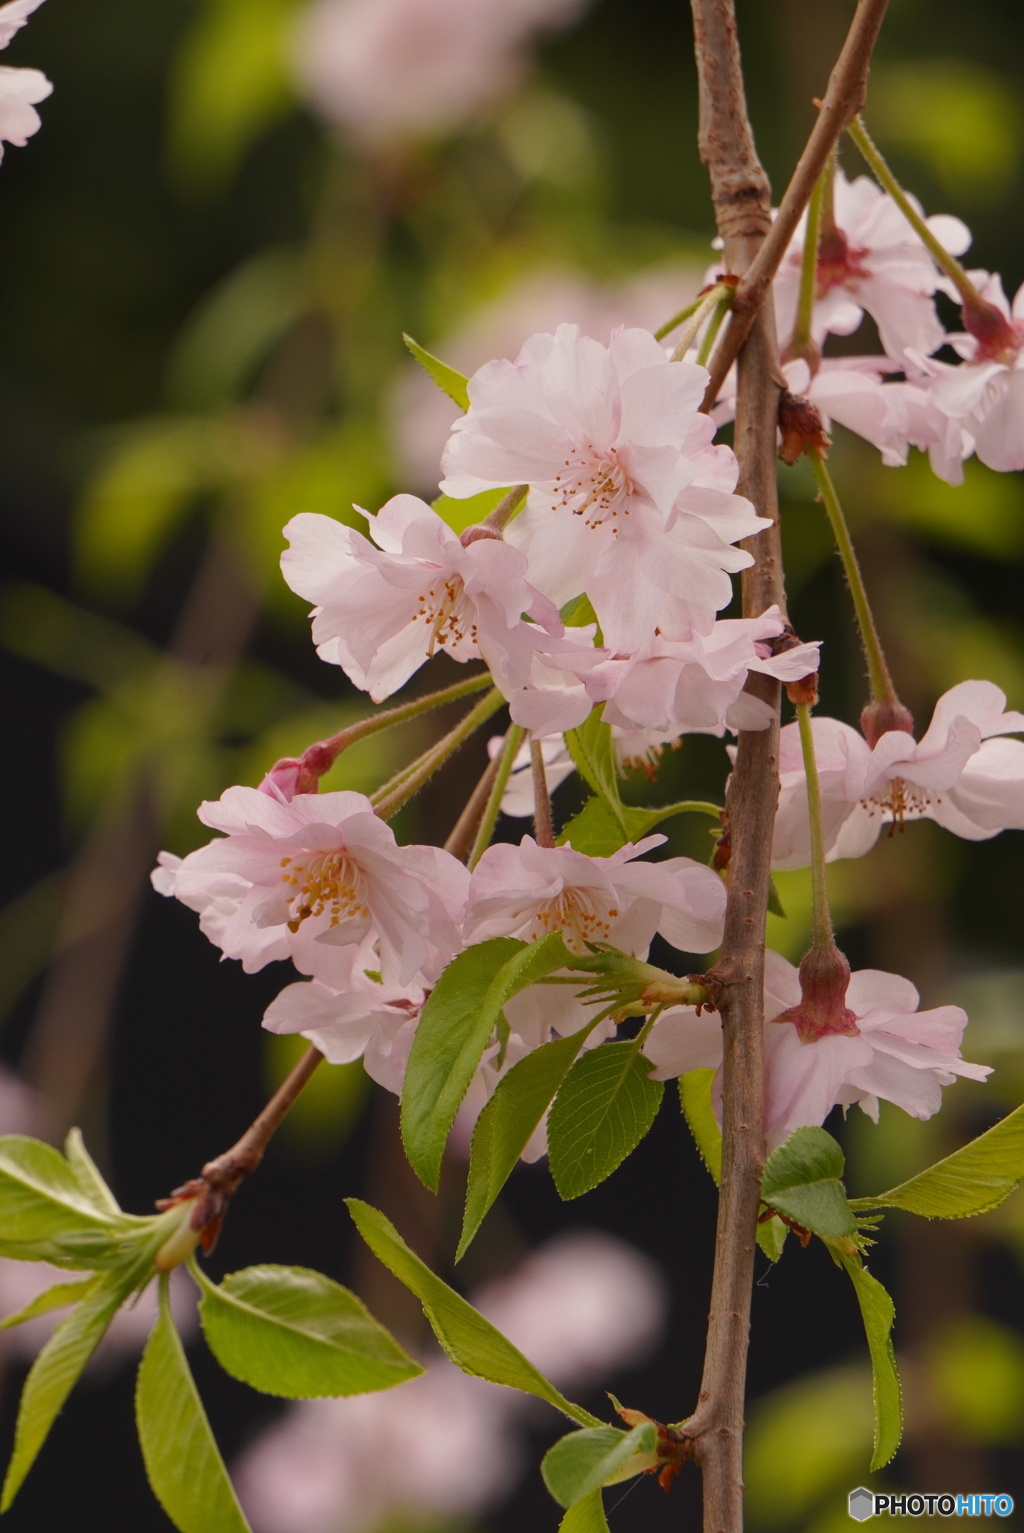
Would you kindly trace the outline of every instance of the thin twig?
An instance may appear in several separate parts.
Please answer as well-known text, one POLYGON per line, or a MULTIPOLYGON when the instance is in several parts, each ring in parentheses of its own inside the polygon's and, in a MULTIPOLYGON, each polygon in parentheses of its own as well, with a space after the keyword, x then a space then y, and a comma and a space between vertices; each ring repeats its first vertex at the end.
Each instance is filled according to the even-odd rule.
POLYGON ((531 765, 534 799, 534 825, 535 839, 538 845, 547 848, 553 848, 555 844, 554 839, 550 796, 548 786, 541 742, 535 738, 530 743, 531 757, 531 765))
POLYGON ((505 700, 497 689, 492 687, 476 705, 439 741, 414 762, 404 768, 372 795, 370 800, 380 819, 388 820, 396 814, 454 754, 476 730, 504 705, 505 700))
MULTIPOLYGON (((782 198, 774 222, 764 227, 765 211, 746 191, 738 201, 726 185, 734 172, 723 164, 728 158, 736 167, 744 162, 733 157, 739 125, 706 147, 723 161, 722 179, 726 200, 715 204, 722 236, 763 233, 759 249, 745 269, 725 260, 725 270, 743 272, 736 290, 729 323, 712 360, 710 379, 703 406, 710 410, 762 304, 818 180, 839 137, 864 106, 870 60, 889 0, 860 0, 847 37, 831 76, 817 120, 782 198)), ((754 147, 744 106, 743 129, 749 148, 754 147)), ((725 118, 718 112, 714 135, 722 135, 725 118)), ((732 47, 736 46, 734 20, 731 24, 732 47)), ((702 146, 702 158, 711 166, 702 146)), ((712 94, 722 96, 722 88, 712 94)))
POLYGON ((170 1197, 157 1201, 158 1208, 167 1208, 187 1202, 194 1204, 189 1225, 206 1251, 212 1249, 229 1203, 247 1176, 257 1169, 275 1132, 324 1057, 320 1050, 311 1044, 246 1131, 232 1147, 204 1165, 199 1176, 176 1188, 170 1197))
POLYGON ((499 750, 489 762, 444 844, 444 849, 464 863, 467 859, 494 783, 501 766, 501 754, 499 750))

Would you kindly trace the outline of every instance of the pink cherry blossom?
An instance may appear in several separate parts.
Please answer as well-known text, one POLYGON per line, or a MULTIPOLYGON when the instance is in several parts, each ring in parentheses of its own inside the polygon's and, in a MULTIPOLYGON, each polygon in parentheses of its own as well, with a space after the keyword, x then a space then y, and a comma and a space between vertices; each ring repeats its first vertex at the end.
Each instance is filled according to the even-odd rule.
POLYGON ((268 1007, 263 1018, 264 1027, 275 1033, 300 1033, 319 1048, 330 1064, 348 1064, 363 1056, 367 1074, 399 1095, 410 1044, 426 993, 421 984, 385 985, 379 972, 380 958, 372 941, 364 943, 341 950, 349 971, 345 978, 336 972, 332 986, 315 979, 287 986, 268 1007))
POLYGON ((981 461, 994 470, 1005 472, 1024 469, 1024 285, 1018 291, 1010 309, 999 276, 993 276, 981 288, 981 297, 999 311, 1007 323, 996 347, 986 347, 970 334, 950 337, 964 359, 958 366, 923 358, 918 359, 929 374, 931 394, 938 409, 967 432, 981 461))
POLYGON ((6 48, 18 30, 25 25, 29 16, 42 4, 44 0, 10 0, 7 4, 0 6, 0 49, 6 48))
POLYGON ((351 977, 351 959, 343 949, 375 935, 379 945, 381 974, 386 985, 406 985, 421 973, 432 980, 461 944, 458 927, 469 877, 463 866, 444 851, 428 846, 398 846, 392 830, 375 815, 369 800, 359 793, 298 794, 288 803, 249 787, 230 787, 217 802, 205 802, 198 811, 201 821, 225 834, 176 863, 165 855, 153 876, 154 886, 199 912, 204 933, 230 957, 240 959, 249 973, 274 960, 291 958, 298 969, 340 990, 351 977))
POLYGON ((657 863, 637 863, 635 859, 665 840, 657 835, 625 846, 606 858, 586 856, 568 845, 546 849, 527 835, 519 846, 498 843, 488 848, 471 876, 464 928, 468 943, 504 934, 530 941, 559 930, 571 952, 583 952, 589 942, 607 942, 637 957, 644 957, 657 930, 676 947, 687 952, 707 952, 720 943, 725 901, 724 884, 709 868, 683 857, 657 863))
POLYGON ((569 24, 583 7, 584 0, 505 0, 498 6, 491 0, 316 0, 301 16, 295 38, 294 63, 300 86, 315 108, 361 141, 371 145, 455 128, 518 83, 526 43, 531 32, 569 24))
MULTIPOLYGON (((872 747, 860 733, 843 722, 823 717, 811 720, 820 782, 825 842, 830 858, 858 856, 871 849, 883 825, 902 826, 906 820, 929 817, 965 839, 983 840, 1009 828, 1024 828, 1024 743, 1000 737, 1024 730, 1024 714, 1005 711, 1006 695, 990 682, 967 680, 939 698, 929 729, 918 743, 905 729, 888 729, 872 747)), ((783 869, 805 866, 811 861, 806 787, 797 725, 782 729, 780 753, 781 791, 773 848, 773 865, 783 869)))
MULTIPOLYGON (((819 246, 817 295, 812 322, 812 333, 820 343, 827 334, 848 335, 857 330, 865 310, 875 319, 885 353, 900 363, 908 347, 929 356, 947 339, 934 305, 933 293, 947 286, 922 242, 891 197, 866 176, 850 181, 837 169, 833 183, 835 233, 824 232, 819 246)), ((791 335, 795 320, 806 219, 804 215, 773 285, 779 334, 785 340, 791 335)), ((931 231, 950 254, 961 255, 970 245, 970 233, 959 219, 939 214, 926 220, 931 231)))
MULTIPOLYGON (((704 281, 699 267, 677 263, 651 267, 622 282, 603 287, 586 274, 566 267, 544 267, 512 275, 509 285, 466 317, 454 330, 439 338, 431 349, 464 374, 471 375, 490 358, 515 355, 524 336, 556 329, 560 323, 577 323, 584 335, 607 335, 619 324, 651 330, 695 299, 704 281)), ((392 396, 390 414, 402 482, 431 498, 435 492, 442 453, 459 411, 418 364, 409 358, 392 396)))
POLYGON ((732 595, 731 573, 748 566, 752 557, 731 544, 766 525, 734 491, 736 468, 730 449, 710 446, 713 424, 698 412, 708 374, 690 363, 672 363, 650 333, 637 330, 616 330, 608 347, 580 335, 577 325, 561 325, 554 335, 537 334, 527 341, 515 362, 495 361, 478 370, 469 383, 470 411, 456 422, 442 461, 445 493, 459 498, 488 488, 523 482, 532 486, 526 509, 509 525, 507 539, 528 552, 532 580, 559 605, 584 592, 591 598, 607 647, 627 652, 646 640, 658 625, 678 638, 707 628, 732 595))
MULTIPOLYGON (((959 1006, 943 1006, 920 1013, 918 992, 906 978, 876 970, 858 970, 850 978, 844 1001, 853 1019, 849 1031, 802 1037, 797 1025, 781 1016, 802 1001, 798 969, 770 949, 765 956, 765 1109, 768 1146, 775 1149, 796 1127, 822 1124, 833 1107, 857 1104, 877 1121, 879 1098, 891 1101, 915 1118, 928 1118, 941 1106, 941 1088, 960 1076, 984 1081, 991 1068, 963 1061, 959 1051, 968 1016, 959 1006)), ((699 1067, 719 1070, 711 1092, 716 1112, 720 1117, 722 1041, 720 1020, 705 1012, 698 1018, 693 1008, 671 1008, 656 1021, 643 1049, 654 1065, 653 1079, 670 1079, 699 1067)))
POLYGON ((621 729, 653 731, 662 740, 674 739, 689 731, 722 735, 726 729, 762 729, 771 721, 772 711, 764 702, 742 691, 749 672, 755 671, 793 682, 818 670, 818 643, 802 644, 773 657, 769 641, 782 635, 785 625, 778 607, 773 607, 760 618, 717 620, 709 634, 675 642, 656 635, 632 655, 612 658, 597 666, 586 683, 594 701, 605 701, 604 721, 621 729))
MULTIPOLYGON (((934 471, 949 483, 962 482, 962 460, 974 450, 973 440, 960 426, 944 415, 933 397, 928 379, 892 381, 887 375, 899 370, 899 365, 883 355, 824 358, 813 375, 806 361, 798 357, 785 363, 782 370, 790 393, 811 400, 829 433, 836 422, 878 448, 884 464, 895 467, 905 465, 911 445, 928 451, 934 471)), ((733 367, 723 382, 712 416, 718 425, 725 425, 735 418, 736 373, 733 367)), ((932 366, 928 359, 920 357, 921 366, 932 366)))
MULTIPOLYGON (((0 65, 0 159, 3 153, 3 141, 22 147, 41 126, 41 120, 34 107, 52 93, 52 84, 40 70, 0 65)), ((25 24, 30 14, 38 8, 43 0, 9 0, 8 4, 0 6, 0 49, 7 47, 15 33, 25 24)))
POLYGON ((563 631, 556 608, 526 581, 527 557, 495 536, 481 536, 465 544, 424 501, 405 494, 393 497, 376 516, 364 513, 375 541, 329 517, 307 513, 294 517, 284 530, 292 545, 282 556, 282 570, 290 588, 314 603, 313 636, 320 658, 339 666, 377 702, 391 695, 434 653, 442 650, 461 662, 484 658, 505 696, 526 685, 534 656, 550 634, 559 639, 563 631), (535 621, 524 623, 524 611, 535 621))

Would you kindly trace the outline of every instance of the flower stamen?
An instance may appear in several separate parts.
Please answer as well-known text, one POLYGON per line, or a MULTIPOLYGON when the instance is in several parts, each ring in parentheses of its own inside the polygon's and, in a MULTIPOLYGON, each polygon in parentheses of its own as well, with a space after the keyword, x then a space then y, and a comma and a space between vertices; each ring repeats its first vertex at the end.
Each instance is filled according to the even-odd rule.
POLYGON ((290 858, 281 859, 281 866, 287 870, 281 874, 281 882, 296 890, 289 903, 288 930, 295 934, 306 919, 315 919, 327 914, 331 928, 338 926, 343 919, 368 919, 370 912, 366 902, 363 876, 359 869, 343 851, 314 854, 304 863, 296 863, 290 858))

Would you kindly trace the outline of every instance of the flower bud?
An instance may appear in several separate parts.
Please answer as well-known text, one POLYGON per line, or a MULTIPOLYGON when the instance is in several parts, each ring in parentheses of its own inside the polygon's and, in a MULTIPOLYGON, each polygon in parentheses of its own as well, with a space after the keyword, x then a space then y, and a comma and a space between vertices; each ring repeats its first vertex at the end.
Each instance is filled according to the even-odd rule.
POLYGON ((167 1238, 158 1250, 154 1262, 157 1271, 167 1272, 189 1259, 200 1243, 203 1232, 201 1227, 193 1227, 194 1218, 198 1211, 198 1197, 190 1197, 174 1203, 172 1211, 176 1217, 167 1219, 171 1227, 167 1238))
POLYGON ((281 758, 270 770, 259 784, 259 791, 280 801, 289 802, 298 794, 317 792, 319 778, 333 762, 334 756, 325 751, 324 745, 310 747, 301 759, 293 758, 281 758), (326 754, 327 758, 322 763, 320 757, 326 754))
POLYGON ((799 968, 801 1002, 774 1018, 775 1023, 790 1022, 795 1026, 802 1043, 813 1043, 829 1035, 856 1036, 860 1033, 855 1014, 845 1005, 850 976, 849 963, 831 940, 826 948, 813 946, 804 957, 799 968))
POLYGON ((891 731, 899 731, 914 735, 914 723, 913 716, 907 708, 895 698, 884 702, 872 701, 862 710, 860 721, 862 732, 869 745, 873 748, 884 734, 891 731))

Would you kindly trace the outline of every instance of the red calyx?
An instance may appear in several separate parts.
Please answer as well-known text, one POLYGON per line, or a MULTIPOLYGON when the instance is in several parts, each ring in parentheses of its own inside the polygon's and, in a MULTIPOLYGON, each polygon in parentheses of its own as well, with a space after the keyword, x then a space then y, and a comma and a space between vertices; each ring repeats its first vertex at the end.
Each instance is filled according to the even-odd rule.
POLYGON ((884 733, 894 731, 899 731, 914 735, 914 719, 910 711, 896 699, 884 702, 872 701, 862 710, 860 721, 862 732, 872 750, 884 733))
POLYGON ((844 1003, 850 978, 850 965, 833 941, 826 948, 812 947, 800 963, 801 1002, 773 1019, 778 1023, 789 1022, 795 1026, 802 1043, 813 1043, 829 1035, 858 1036, 860 1032, 855 1015, 844 1003))
POLYGON ((978 351, 974 361, 996 361, 1012 365, 1024 341, 1024 326, 1009 320, 996 306, 980 298, 964 303, 962 314, 965 330, 978 342, 978 351))

